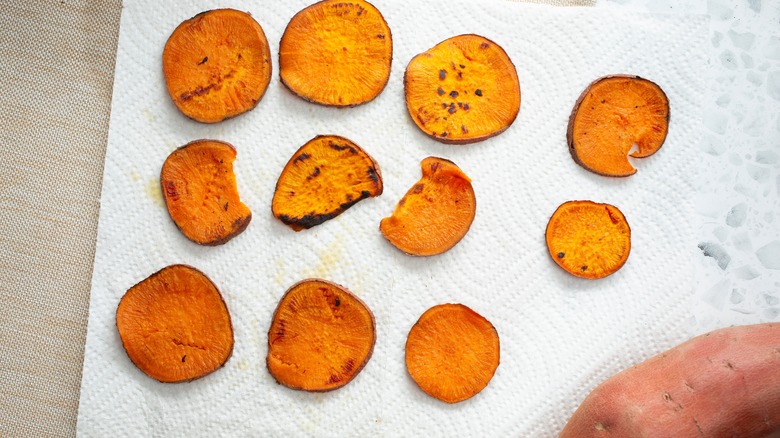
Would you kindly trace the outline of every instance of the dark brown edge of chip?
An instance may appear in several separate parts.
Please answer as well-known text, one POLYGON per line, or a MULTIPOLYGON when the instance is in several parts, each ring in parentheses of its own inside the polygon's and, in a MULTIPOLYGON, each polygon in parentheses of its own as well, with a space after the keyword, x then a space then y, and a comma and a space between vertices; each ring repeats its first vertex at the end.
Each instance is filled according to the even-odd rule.
POLYGON ((219 8, 204 11, 199 13, 192 17, 181 22, 168 37, 164 46, 161 57, 161 61, 164 59, 168 44, 173 35, 182 27, 191 23, 196 19, 200 19, 204 16, 219 11, 233 11, 245 14, 250 17, 257 26, 260 35, 265 43, 265 56, 268 61, 268 74, 264 76, 265 84, 262 91, 252 106, 236 114, 225 116, 218 120, 202 120, 192 116, 184 112, 174 96, 172 95, 168 86, 168 80, 163 67, 162 72, 166 92, 174 105, 180 113, 191 120, 201 123, 208 124, 215 124, 247 113, 255 109, 266 93, 270 85, 271 79, 273 76, 273 63, 268 40, 263 28, 254 18, 250 12, 237 10, 232 8, 219 8))
POLYGON ((483 36, 476 34, 461 34, 443 40, 423 52, 418 54, 411 59, 404 72, 403 85, 404 83, 404 98, 409 116, 420 131, 430 138, 444 144, 463 145, 480 142, 496 136, 504 132, 513 125, 519 115, 520 109, 522 105, 522 91, 516 66, 503 47, 491 40, 483 36), (408 73, 409 67, 417 58, 427 55, 432 50, 450 40, 462 37, 478 37, 492 44, 504 53, 514 71, 517 82, 520 101, 514 116, 504 128, 482 136, 466 139, 455 139, 433 135, 421 127, 416 119, 412 114, 412 110, 409 106, 408 93, 408 73))
POLYGON ((320 134, 309 140, 295 151, 283 168, 277 179, 275 186, 271 204, 271 212, 274 217, 297 232, 305 229, 309 229, 322 224, 342 214, 363 199, 377 197, 381 195, 384 189, 381 169, 377 161, 360 146, 353 141, 343 136, 327 134, 320 134), (376 176, 375 193, 360 197, 348 203, 340 205, 340 208, 320 215, 322 220, 311 221, 305 220, 290 220, 286 215, 282 215, 275 211, 273 199, 278 191, 279 187, 279 182, 283 173, 297 158, 303 149, 313 142, 324 138, 328 138, 346 142, 353 147, 363 156, 367 157, 373 167, 376 176))
POLYGON ((355 379, 362 371, 371 358, 373 353, 376 342, 376 322, 374 314, 368 305, 355 294, 345 287, 334 282, 318 278, 308 278, 297 282, 288 288, 279 301, 272 316, 268 332, 267 341, 268 351, 266 355, 266 369, 278 384, 287 388, 294 390, 315 393, 320 393, 329 392, 340 388, 346 385, 355 379), (299 286, 311 282, 316 282, 324 284, 337 289, 342 293, 349 296, 364 307, 370 316, 373 339, 371 346, 363 362, 356 367, 354 372, 351 377, 340 382, 335 386, 323 389, 313 390, 286 384, 278 380, 271 370, 269 359, 271 355, 271 337, 273 326, 282 303, 285 299, 293 290, 299 286))
POLYGON ((184 232, 179 224, 171 216, 163 178, 163 173, 169 158, 176 152, 192 145, 204 142, 212 142, 225 145, 237 152, 236 148, 231 144, 225 141, 210 139, 200 139, 191 141, 184 145, 177 148, 166 157, 160 172, 160 184, 162 193, 162 197, 169 217, 183 235, 189 240, 199 245, 206 246, 218 246, 226 243, 246 230, 252 218, 252 214, 251 209, 248 215, 244 218, 232 232, 221 238, 211 241, 197 241, 191 238, 184 232))
MULTIPOLYGON (((337 0, 321 0, 306 7, 297 12, 288 22, 283 33, 279 43, 279 75, 280 81, 284 86, 288 90, 295 96, 307 102, 333 108, 350 108, 366 104, 376 99, 385 89, 392 74, 392 65, 394 49, 392 32, 385 18, 379 9, 371 3, 365 0, 359 0, 369 5, 377 12, 387 28, 387 31, 390 44, 390 57, 388 61, 388 74, 383 85, 380 87, 378 92, 372 97, 366 100, 359 102, 347 104, 337 104, 324 102, 304 96, 295 91, 284 79, 282 75, 281 62, 281 49, 282 43, 287 33, 290 23, 300 15, 310 8, 317 6, 322 3, 333 2, 337 0)), ((350 3, 350 0, 344 0, 343 3, 350 3)))
POLYGON ((462 303, 440 303, 432 306, 427 309, 419 316, 417 320, 412 326, 407 334, 406 341, 404 347, 404 364, 407 374, 419 389, 432 398, 451 405, 457 404, 473 398, 484 390, 492 380, 497 370, 501 363, 501 340, 498 332, 493 323, 481 314, 462 303), (409 336, 414 328, 418 325, 425 314, 436 308, 448 305, 462 307, 478 316, 487 322, 490 326, 495 334, 499 344, 498 357, 498 363, 485 386, 474 394, 464 399, 452 402, 441 399, 431 394, 420 386, 418 382, 414 378, 409 370, 408 364, 406 359, 409 340, 409 336))
POLYGON ((630 256, 632 247, 631 238, 632 231, 628 220, 623 212, 619 208, 612 204, 606 203, 599 203, 588 200, 570 200, 561 203, 551 215, 546 226, 544 235, 545 239, 545 245, 548 249, 548 253, 555 264, 563 271, 575 277, 587 280, 594 281, 608 277, 619 271, 625 264, 630 256), (572 272, 565 268, 560 264, 558 259, 551 249, 547 238, 551 223, 557 212, 566 205, 572 203, 584 203, 596 206, 608 206, 616 209, 622 216, 628 230, 629 245, 625 259, 609 273, 600 277, 592 277, 584 276, 576 272, 572 272))
MULTIPOLYGON (((578 155, 574 144, 573 133, 574 122, 580 106, 585 97, 587 96, 591 88, 602 81, 617 78, 623 78, 648 82, 660 90, 666 101, 668 109, 666 120, 666 128, 660 145, 656 151, 646 157, 654 154, 659 151, 665 142, 668 133, 671 110, 668 97, 662 88, 656 83, 640 76, 627 74, 614 74, 603 76, 591 82, 582 92, 576 101, 568 119, 566 138, 569 151, 574 161, 583 168, 595 174, 607 177, 622 178, 634 175, 637 171, 637 169, 630 173, 624 174, 611 174, 598 171, 589 167, 581 161, 578 155)), ((645 157, 635 157, 640 159, 645 157)))
POLYGON ((234 350, 235 340, 235 334, 229 309, 220 290, 212 280, 204 273, 198 269, 188 264, 173 264, 162 268, 140 281, 136 283, 127 290, 120 299, 115 312, 115 326, 120 337, 123 349, 126 355, 134 366, 145 375, 161 383, 167 384, 186 383, 202 378, 219 370, 224 367, 232 356, 234 350), (231 343, 230 348, 223 362, 212 370, 188 379, 176 380, 162 380, 149 374, 137 364, 130 356, 128 352, 118 324, 118 318, 119 309, 128 293, 128 292, 142 283, 154 277, 159 275, 164 271, 178 267, 183 267, 203 276, 214 288, 218 295, 227 313, 231 337, 231 343))

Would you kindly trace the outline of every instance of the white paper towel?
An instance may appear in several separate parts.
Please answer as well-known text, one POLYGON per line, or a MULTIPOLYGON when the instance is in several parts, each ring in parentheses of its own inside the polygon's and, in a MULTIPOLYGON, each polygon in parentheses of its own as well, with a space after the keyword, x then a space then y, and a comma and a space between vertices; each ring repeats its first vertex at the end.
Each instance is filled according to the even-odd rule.
POLYGON ((375 101, 352 109, 334 109, 307 103, 288 92, 278 80, 278 42, 287 22, 307 1, 222 1, 219 6, 250 11, 267 33, 274 61, 273 81, 255 111, 212 126, 188 120, 176 110, 165 92, 160 57, 166 39, 178 23, 215 5, 204 0, 176 3, 126 0, 122 16, 77 431, 84 436, 306 436, 554 436, 585 395, 601 380, 686 338, 695 243, 690 224, 691 174, 695 169, 704 73, 706 18, 699 16, 655 16, 580 9, 559 9, 502 2, 375 0, 393 31, 394 59, 389 85, 375 101), (188 263, 204 271, 223 291, 235 328, 235 350, 224 368, 198 381, 174 385, 157 383, 136 369, 123 351, 115 326, 115 310, 121 296, 131 286, 167 264, 188 263), (483 142, 464 146, 443 145, 427 138, 414 125, 405 109, 402 78, 408 60, 448 37, 465 33, 478 33, 500 44, 516 64, 522 90, 521 115, 505 133, 483 142), (342 284, 361 297, 376 315, 377 341, 373 356, 359 376, 343 389, 318 395, 279 387, 265 369, 267 333, 274 308, 289 285, 313 275, 342 284), (613 73, 637 74, 657 82, 671 101, 671 126, 665 145, 652 157, 635 161, 639 173, 623 180, 593 175, 572 162, 565 140, 567 118, 578 95, 594 78, 613 73), (501 364, 486 390, 466 402, 450 406, 431 398, 417 388, 404 369, 404 346, 407 332, 425 309, 444 301, 464 303, 493 322, 501 338, 501 364), (385 189, 382 197, 364 200, 337 218, 298 234, 271 217, 270 204, 276 179, 288 159, 304 143, 318 134, 338 134, 354 140, 373 156, 382 167, 385 189), (254 211, 249 229, 222 247, 202 247, 189 242, 169 219, 161 198, 158 179, 162 163, 173 149, 199 137, 229 141, 239 150, 235 167, 241 199, 254 211), (419 161, 430 155, 450 158, 472 178, 478 202, 476 218, 467 236, 451 251, 431 258, 412 258, 401 253, 382 238, 377 226, 420 175, 419 161), (618 205, 632 226, 632 252, 625 266, 612 276, 594 282, 575 278, 558 268, 547 254, 543 235, 548 218, 560 203, 574 199, 586 199, 618 205))

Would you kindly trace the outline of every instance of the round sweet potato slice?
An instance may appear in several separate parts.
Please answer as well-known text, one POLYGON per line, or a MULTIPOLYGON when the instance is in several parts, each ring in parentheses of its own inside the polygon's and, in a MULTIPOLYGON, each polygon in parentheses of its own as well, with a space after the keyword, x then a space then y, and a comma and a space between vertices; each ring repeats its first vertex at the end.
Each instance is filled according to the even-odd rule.
POLYGON ((251 212, 247 206, 240 201, 232 164, 236 157, 236 150, 231 144, 215 140, 198 140, 181 147, 169 155, 161 170, 161 185, 163 194, 170 217, 187 238, 198 244, 213 246, 225 243, 245 230, 251 219, 251 212))
POLYGON ((230 9, 218 9, 201 13, 181 23, 173 32, 165 44, 162 59, 164 75, 168 92, 174 103, 186 116, 203 123, 215 123, 253 109, 262 98, 270 81, 272 67, 269 46, 262 28, 248 13, 230 9))
POLYGON ((328 135, 315 137, 295 152, 283 170, 277 182, 272 202, 272 211, 275 217, 297 231, 318 225, 339 215, 363 199, 381 195, 383 188, 380 168, 370 155, 352 141, 338 136, 328 135))
POLYGON ((296 14, 289 23, 280 41, 280 76, 283 83, 295 94, 308 101, 329 106, 344 107, 355 106, 373 100, 385 87, 390 76, 392 57, 392 40, 390 30, 381 13, 371 4, 362 0, 324 0, 309 6, 296 14))
POLYGON ((132 362, 143 372, 159 382, 172 383, 188 381, 202 377, 222 367, 231 355, 234 341, 231 319, 226 305, 219 291, 209 278, 197 269, 184 265, 171 265, 155 273, 129 289, 121 299, 116 312, 116 323, 124 348, 132 362))
POLYGON ((592 172, 605 176, 621 177, 633 175, 637 171, 628 160, 628 156, 636 158, 645 158, 657 152, 663 144, 667 135, 670 117, 668 98, 661 88, 655 83, 637 76, 621 75, 614 75, 600 78, 588 86, 578 99, 570 116, 567 133, 567 140, 572 157, 579 165, 592 172), (630 152, 633 146, 637 147, 636 151, 630 152))
POLYGON ((391 216, 383 219, 380 224, 380 231, 388 241, 405 253, 415 256, 428 256, 440 254, 452 248, 466 235, 476 214, 476 197, 469 177, 451 161, 435 157, 428 157, 421 162, 422 177, 405 195, 399 202, 391 216))
POLYGON ((285 293, 276 310, 268 333, 268 344, 267 367, 271 375, 281 384, 292 389, 319 392, 334 390, 347 384, 361 371, 370 358, 375 344, 375 322, 373 314, 363 301, 342 286, 320 279, 307 279, 295 284, 285 293))
POLYGON ((501 133, 511 125, 518 115, 521 99, 520 84, 514 64, 499 45, 481 36, 475 35, 460 35, 443 41, 431 49, 413 58, 407 66, 404 79, 407 108, 415 124, 427 135, 440 142, 460 144, 480 141, 501 133))
POLYGON ((441 304, 428 309, 419 319, 408 334, 405 350, 405 359, 408 372, 417 385, 429 395, 447 403, 457 403, 470 398, 482 391, 492 378, 500 362, 500 345, 498 333, 489 321, 465 305, 459 304, 441 304))
POLYGON ((558 207, 548 222, 545 237, 550 256, 564 270, 575 276, 588 279, 597 279, 605 277, 619 270, 625 263, 629 255, 631 246, 631 231, 627 220, 618 208, 609 204, 602 204, 589 201, 568 201, 558 207))

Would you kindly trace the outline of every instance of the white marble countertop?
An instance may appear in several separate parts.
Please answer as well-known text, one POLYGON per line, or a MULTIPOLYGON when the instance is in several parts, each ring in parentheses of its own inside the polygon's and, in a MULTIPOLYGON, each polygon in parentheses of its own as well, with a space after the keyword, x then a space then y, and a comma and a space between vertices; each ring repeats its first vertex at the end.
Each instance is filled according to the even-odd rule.
POLYGON ((698 145, 705 171, 699 179, 697 200, 695 205, 698 247, 695 277, 697 287, 690 324, 692 335, 730 325, 780 321, 780 0, 599 0, 597 7, 659 13, 710 14, 710 56, 703 122, 703 136, 698 145))

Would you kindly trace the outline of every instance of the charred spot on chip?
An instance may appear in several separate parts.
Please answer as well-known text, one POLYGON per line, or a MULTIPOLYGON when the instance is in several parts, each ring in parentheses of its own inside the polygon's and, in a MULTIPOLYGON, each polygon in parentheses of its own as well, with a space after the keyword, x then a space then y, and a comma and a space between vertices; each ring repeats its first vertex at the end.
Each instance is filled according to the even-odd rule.
POLYGON ((299 155, 295 158, 295 162, 302 162, 310 158, 310 155, 305 153, 299 155))

